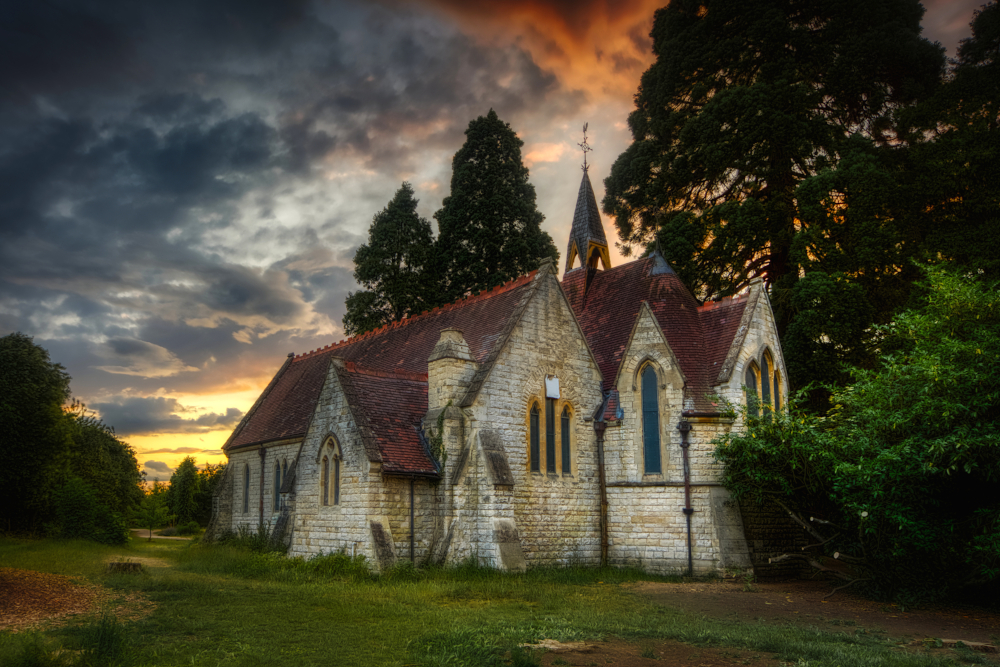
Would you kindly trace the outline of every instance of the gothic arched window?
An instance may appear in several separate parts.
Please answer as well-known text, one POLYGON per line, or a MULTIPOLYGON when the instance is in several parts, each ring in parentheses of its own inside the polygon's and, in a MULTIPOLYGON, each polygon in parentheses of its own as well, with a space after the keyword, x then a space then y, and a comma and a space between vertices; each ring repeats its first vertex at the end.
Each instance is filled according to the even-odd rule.
POLYGON ((746 368, 744 382, 746 388, 748 412, 756 416, 760 416, 760 411, 759 398, 760 394, 759 385, 759 371, 755 363, 751 362, 746 368))
POLYGON ((329 459, 325 455, 322 460, 321 473, 321 501, 323 506, 329 505, 329 459))
POLYGON ((280 511, 280 490, 282 481, 281 476, 281 464, 276 459, 274 473, 273 506, 273 511, 280 511))
POLYGON ((531 472, 540 472, 540 454, 539 409, 537 403, 533 403, 530 411, 529 440, 529 459, 531 472))
POLYGON ((547 473, 556 474, 556 430, 555 407, 555 399, 550 398, 546 398, 546 469, 547 473))
POLYGON ((658 382, 656 373, 652 365, 646 365, 641 374, 641 381, 644 470, 645 474, 659 474, 663 471, 661 467, 659 421, 658 392, 657 388, 658 382))
POLYGON ((570 412, 568 406, 564 406, 561 417, 560 429, 561 439, 561 457, 562 461, 561 470, 563 474, 571 474, 571 460, 570 425, 571 421, 570 412))
POLYGON ((243 497, 243 513, 248 513, 249 511, 250 478, 250 469, 248 464, 246 464, 244 472, 243 497))

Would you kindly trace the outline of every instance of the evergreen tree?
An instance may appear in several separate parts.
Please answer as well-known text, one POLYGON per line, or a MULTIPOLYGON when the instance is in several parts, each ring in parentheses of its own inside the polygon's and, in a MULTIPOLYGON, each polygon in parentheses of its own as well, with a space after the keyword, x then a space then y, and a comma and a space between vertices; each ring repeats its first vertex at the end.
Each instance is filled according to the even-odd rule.
POLYGON ((809 341, 829 341, 832 333, 848 345, 864 345, 858 338, 879 315, 886 322, 899 303, 894 280, 908 286, 915 276, 897 277, 908 269, 910 247, 896 253, 897 243, 907 240, 904 229, 882 224, 877 186, 889 183, 898 165, 894 113, 932 94, 941 79, 944 63, 942 49, 920 37, 921 6, 917 0, 877 0, 840 3, 795 3, 784 0, 677 0, 656 12, 652 34, 656 61, 643 75, 629 123, 634 141, 615 163, 606 184, 603 210, 612 216, 625 248, 650 241, 657 226, 663 254, 700 298, 712 298, 740 291, 752 278, 762 277, 770 288, 780 331, 783 335, 799 311, 809 310, 820 296, 827 298, 826 318, 802 334, 809 341), (813 186, 811 211, 802 211, 801 185, 814 176, 840 180, 822 197, 820 184, 813 186), (888 291, 870 297, 872 286, 882 277, 890 278, 888 291), (796 285, 806 269, 821 272, 812 282, 796 285), (819 242, 830 254, 813 254, 809 244, 819 242), (860 204, 852 219, 839 213, 860 204), (861 286, 852 280, 861 274, 870 282, 861 286))
POLYGON ((475 293, 497 286, 537 268, 539 258, 550 257, 557 261, 559 254, 551 238, 540 226, 545 217, 536 208, 534 187, 528 181, 529 171, 522 163, 521 150, 523 143, 507 123, 499 119, 492 108, 488 114, 471 121, 466 132, 466 142, 454 156, 450 195, 444 199, 442 207, 435 215, 439 228, 437 253, 446 287, 438 303, 450 302, 469 292, 475 293))
POLYGON ((436 299, 434 294, 433 245, 430 223, 417 215, 413 189, 409 183, 404 182, 387 206, 373 218, 369 231, 369 242, 359 247, 354 258, 355 268, 354 277, 366 290, 348 294, 344 319, 345 332, 351 336, 369 331, 432 307, 436 299))

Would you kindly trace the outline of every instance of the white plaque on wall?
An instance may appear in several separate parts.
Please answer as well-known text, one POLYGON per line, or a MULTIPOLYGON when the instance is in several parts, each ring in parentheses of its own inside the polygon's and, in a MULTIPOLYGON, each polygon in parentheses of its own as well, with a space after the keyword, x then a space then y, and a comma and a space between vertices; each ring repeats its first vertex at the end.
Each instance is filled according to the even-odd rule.
POLYGON ((545 380, 546 398, 551 398, 556 399, 560 398, 559 383, 558 377, 552 376, 547 376, 545 380))

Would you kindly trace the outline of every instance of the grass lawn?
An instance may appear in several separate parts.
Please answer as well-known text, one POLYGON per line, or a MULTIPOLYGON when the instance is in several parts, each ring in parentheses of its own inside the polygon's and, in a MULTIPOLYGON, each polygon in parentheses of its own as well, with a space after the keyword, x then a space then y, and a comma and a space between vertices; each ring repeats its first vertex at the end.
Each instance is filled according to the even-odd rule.
MULTIPOLYGON (((658 606, 630 592, 627 582, 652 578, 634 570, 586 569, 535 570, 519 576, 473 567, 416 571, 406 567, 374 579, 343 555, 309 563, 221 547, 205 547, 177 541, 135 541, 128 547, 112 548, 91 543, 0 539, 0 566, 58 573, 87 580, 124 592, 140 591, 158 605, 150 617, 126 625, 134 665, 471 665, 536 664, 531 657, 507 653, 518 644, 548 638, 562 641, 616 637, 626 639, 669 638, 697 645, 726 646, 776 654, 779 659, 796 665, 885 666, 923 666, 955 664, 950 658, 905 653, 886 640, 873 635, 848 636, 812 629, 721 622, 658 606), (139 575, 105 575, 104 563, 122 556, 135 559, 156 558, 165 562, 139 575)), ((77 649, 95 619, 86 619, 44 633, 0 634, 0 667, 49 663, 26 660, 22 654, 26 644, 40 641, 77 649)))

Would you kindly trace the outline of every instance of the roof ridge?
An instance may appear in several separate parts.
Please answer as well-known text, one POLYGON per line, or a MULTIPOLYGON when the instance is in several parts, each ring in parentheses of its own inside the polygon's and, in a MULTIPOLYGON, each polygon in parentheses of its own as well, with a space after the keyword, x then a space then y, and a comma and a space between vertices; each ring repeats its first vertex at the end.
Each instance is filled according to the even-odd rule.
POLYGON ((748 299, 749 297, 749 292, 729 296, 721 297, 715 300, 705 302, 698 307, 699 312, 706 311, 724 305, 726 301, 731 303, 748 299))
POLYGON ((539 270, 535 270, 499 285, 462 298, 454 302, 398 320, 347 339, 296 355, 293 360, 298 361, 314 356, 379 335, 389 329, 401 328, 416 320, 476 303, 513 290, 531 282, 539 270))
POLYGON ((426 373, 421 373, 410 371, 403 369, 394 369, 390 371, 383 371, 360 364, 355 361, 345 361, 344 366, 348 372, 368 376, 399 379, 421 382, 427 382, 428 376, 426 373))

